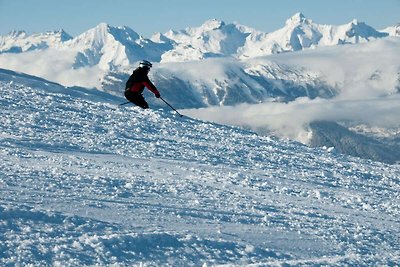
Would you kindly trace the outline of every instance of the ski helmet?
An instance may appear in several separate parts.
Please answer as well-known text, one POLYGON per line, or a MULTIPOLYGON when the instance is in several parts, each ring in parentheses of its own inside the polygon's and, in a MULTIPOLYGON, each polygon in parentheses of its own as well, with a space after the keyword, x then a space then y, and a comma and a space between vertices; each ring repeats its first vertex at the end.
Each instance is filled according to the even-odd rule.
POLYGON ((150 62, 146 60, 142 60, 139 64, 139 67, 142 68, 146 68, 150 69, 152 66, 151 62, 150 62))

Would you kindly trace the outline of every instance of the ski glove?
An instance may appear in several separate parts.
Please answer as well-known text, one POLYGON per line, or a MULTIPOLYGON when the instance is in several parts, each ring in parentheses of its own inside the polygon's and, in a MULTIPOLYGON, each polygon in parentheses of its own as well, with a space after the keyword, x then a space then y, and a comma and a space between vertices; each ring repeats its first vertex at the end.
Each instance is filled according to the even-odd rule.
POLYGON ((160 98, 160 93, 155 93, 155 97, 158 98, 160 98))

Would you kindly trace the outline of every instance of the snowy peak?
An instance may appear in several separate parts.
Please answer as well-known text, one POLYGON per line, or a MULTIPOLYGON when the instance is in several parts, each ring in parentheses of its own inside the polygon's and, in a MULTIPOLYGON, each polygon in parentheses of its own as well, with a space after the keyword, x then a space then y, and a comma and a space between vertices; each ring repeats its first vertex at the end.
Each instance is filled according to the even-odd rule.
POLYGON ((258 34, 258 36, 253 38, 246 43, 246 47, 242 51, 241 58, 261 56, 278 53, 296 51, 311 47, 312 48, 317 46, 323 36, 317 24, 313 23, 313 21, 307 18, 301 13, 297 13, 290 17, 286 22, 284 27, 268 34, 258 34))
POLYGON ((386 33, 390 36, 400 36, 400 23, 398 23, 395 25, 390 27, 384 28, 386 29, 381 30, 381 32, 385 32, 386 33))
POLYGON ((127 27, 113 27, 105 23, 101 23, 93 28, 83 33, 72 40, 71 43, 78 46, 91 47, 100 47, 110 42, 119 42, 121 43, 134 42, 141 37, 131 29, 127 27))
POLYGON ((345 33, 345 34, 347 38, 345 39, 349 40, 349 38, 354 38, 353 42, 357 43, 361 41, 362 40, 367 41, 371 38, 380 38, 388 36, 388 34, 386 33, 379 32, 372 27, 368 25, 363 22, 359 22, 358 20, 354 19, 353 21, 348 24, 347 25, 347 29, 345 33))
POLYGON ((48 35, 52 36, 57 39, 59 39, 60 42, 65 42, 70 40, 74 38, 71 36, 62 29, 59 30, 50 32, 47 32, 48 35))
POLYGON ((226 24, 225 22, 214 19, 207 21, 198 27, 188 28, 186 30, 176 31, 170 31, 165 34, 166 38, 170 39, 172 44, 174 44, 173 49, 164 54, 162 57, 163 62, 198 60, 213 57, 235 56, 237 53, 239 48, 245 44, 247 36, 251 34, 251 29, 237 24, 226 24))
POLYGON ((97 26, 85 32, 73 39, 71 43, 73 43, 77 45, 88 46, 98 45, 97 46, 104 44, 108 38, 107 38, 109 34, 109 27, 106 23, 102 23, 97 26))
POLYGON ((303 14, 299 12, 299 13, 294 14, 292 17, 286 20, 286 25, 289 26, 296 25, 304 23, 311 23, 312 21, 307 19, 303 14))
POLYGON ((17 30, 12 30, 8 35, 9 38, 25 38, 27 35, 25 31, 17 30))
POLYGON ((199 27, 202 31, 210 31, 214 30, 221 29, 221 27, 225 26, 225 22, 215 19, 210 19, 212 20, 208 20, 199 27))
POLYGON ((45 33, 36 33, 29 35, 24 31, 11 31, 8 35, 0 36, 0 53, 18 53, 40 49, 44 50, 43 49, 62 46, 60 45, 65 42, 73 38, 62 29, 57 31, 49 31, 45 33))
POLYGON ((286 21, 285 27, 266 35, 258 34, 246 42, 246 46, 242 48, 242 53, 238 56, 242 58, 260 56, 284 52, 298 51, 309 48, 315 48, 323 46, 332 46, 340 44, 353 44, 363 42, 367 42, 379 38, 385 37, 389 34, 378 31, 364 23, 354 20, 349 23, 342 25, 328 25, 318 24, 307 18, 301 13, 296 13, 286 21))
POLYGON ((76 37, 65 44, 70 48, 79 51, 75 60, 74 68, 98 65, 102 70, 109 70, 119 66, 126 67, 144 58, 153 61, 160 61, 161 54, 170 47, 163 48, 164 44, 160 44, 144 38, 130 28, 125 26, 115 27, 109 25, 105 23, 100 24, 76 37))
MULTIPOLYGON (((387 37, 386 33, 379 32, 372 27, 355 19, 347 24, 337 26, 333 25, 325 25, 314 23, 312 20, 306 19, 304 15, 300 13, 296 13, 293 17, 287 20, 285 28, 287 32, 289 32, 291 36, 296 35, 300 39, 306 39, 310 40, 310 44, 316 45, 320 45, 319 41, 321 40, 323 45, 333 45, 347 43, 356 43, 378 38, 387 37), (312 37, 318 37, 316 39, 312 37)), ((307 48, 311 46, 306 44, 301 48, 307 48)))
POLYGON ((48 31, 44 33, 35 33, 29 36, 25 31, 17 30, 19 31, 15 30, 11 31, 8 35, 4 36, 3 37, 3 38, 16 39, 30 38, 31 39, 40 39, 45 40, 45 39, 63 42, 67 41, 73 38, 61 28, 60 30, 48 31))

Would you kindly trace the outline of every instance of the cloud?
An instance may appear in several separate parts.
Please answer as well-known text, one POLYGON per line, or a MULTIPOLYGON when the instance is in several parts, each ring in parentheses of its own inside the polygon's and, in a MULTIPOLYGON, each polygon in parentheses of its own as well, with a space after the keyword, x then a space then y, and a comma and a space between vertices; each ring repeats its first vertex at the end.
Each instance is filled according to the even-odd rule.
POLYGON ((312 100, 305 98, 298 99, 289 103, 265 103, 253 105, 243 104, 236 106, 213 107, 198 109, 192 109, 181 111, 185 114, 200 119, 224 124, 240 126, 250 128, 262 134, 267 132, 271 132, 279 136, 296 140, 307 144, 309 137, 308 124, 313 121, 319 120, 336 121, 349 121, 387 128, 400 127, 400 95, 393 95, 380 98, 372 99, 348 100, 338 100, 316 99, 312 100))
POLYGON ((46 50, 39 50, 27 52, 20 54, 14 54, 10 53, 0 54, 0 67, 44 78, 50 81, 56 82, 66 86, 79 86, 91 88, 100 86, 100 78, 103 77, 104 71, 97 66, 74 69, 72 67, 76 52, 67 50, 63 51, 55 49, 48 49, 46 50))

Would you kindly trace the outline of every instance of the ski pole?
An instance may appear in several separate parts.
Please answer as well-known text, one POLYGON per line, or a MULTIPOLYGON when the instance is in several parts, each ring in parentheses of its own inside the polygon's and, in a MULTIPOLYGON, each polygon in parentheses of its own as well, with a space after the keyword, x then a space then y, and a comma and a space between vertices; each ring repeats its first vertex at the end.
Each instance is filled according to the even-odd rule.
POLYGON ((181 114, 173 107, 165 100, 161 97, 159 98, 163 101, 172 109, 178 114, 181 116, 179 117, 183 117, 183 115, 181 114))
POLYGON ((119 106, 125 105, 132 102, 128 101, 128 102, 124 102, 126 103, 119 104, 119 106))

